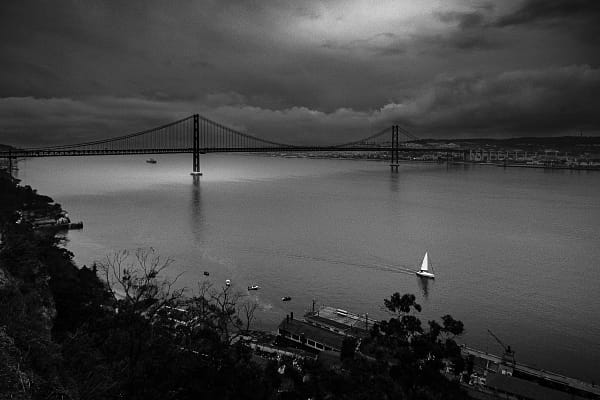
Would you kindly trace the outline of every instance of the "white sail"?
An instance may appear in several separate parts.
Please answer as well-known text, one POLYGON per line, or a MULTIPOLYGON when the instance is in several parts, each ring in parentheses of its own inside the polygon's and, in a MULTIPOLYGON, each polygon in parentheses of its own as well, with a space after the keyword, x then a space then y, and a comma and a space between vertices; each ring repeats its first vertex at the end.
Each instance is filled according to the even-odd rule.
POLYGON ((428 256, 428 255, 427 251, 424 256, 420 270, 416 273, 419 277, 434 279, 434 275, 432 266, 428 264, 430 264, 428 256))
POLYGON ((421 269, 421 271, 423 271, 427 272, 429 268, 428 256, 427 252, 426 252, 422 262, 421 269))

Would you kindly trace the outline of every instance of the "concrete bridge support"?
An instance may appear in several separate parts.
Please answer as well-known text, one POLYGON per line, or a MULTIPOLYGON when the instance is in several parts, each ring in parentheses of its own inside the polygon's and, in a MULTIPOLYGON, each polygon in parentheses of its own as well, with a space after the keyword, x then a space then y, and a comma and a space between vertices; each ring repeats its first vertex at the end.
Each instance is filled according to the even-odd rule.
POLYGON ((194 114, 193 119, 193 170, 190 174, 195 177, 202 176, 202 174, 200 171, 200 150, 199 118, 199 114, 194 114))
POLYGON ((399 143, 399 126, 393 124, 392 129, 392 139, 391 160, 390 167, 392 172, 398 172, 399 164, 399 149, 398 151, 399 143))

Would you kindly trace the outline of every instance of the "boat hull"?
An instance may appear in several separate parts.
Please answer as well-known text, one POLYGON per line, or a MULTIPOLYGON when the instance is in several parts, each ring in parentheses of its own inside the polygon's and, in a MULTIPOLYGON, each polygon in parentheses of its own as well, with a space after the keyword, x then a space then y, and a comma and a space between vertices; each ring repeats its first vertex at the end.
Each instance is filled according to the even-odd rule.
POLYGON ((415 275, 425 278, 433 279, 435 278, 434 274, 433 274, 429 272, 419 271, 415 273, 417 274, 415 275))

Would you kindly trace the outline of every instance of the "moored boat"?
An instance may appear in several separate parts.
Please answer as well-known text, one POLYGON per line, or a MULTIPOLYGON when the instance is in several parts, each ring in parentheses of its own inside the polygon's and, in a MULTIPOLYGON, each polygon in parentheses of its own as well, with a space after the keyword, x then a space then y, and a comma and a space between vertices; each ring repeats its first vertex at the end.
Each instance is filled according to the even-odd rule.
POLYGON ((158 162, 155 159, 151 158, 150 158, 146 160, 146 163, 152 164, 156 164, 158 162))

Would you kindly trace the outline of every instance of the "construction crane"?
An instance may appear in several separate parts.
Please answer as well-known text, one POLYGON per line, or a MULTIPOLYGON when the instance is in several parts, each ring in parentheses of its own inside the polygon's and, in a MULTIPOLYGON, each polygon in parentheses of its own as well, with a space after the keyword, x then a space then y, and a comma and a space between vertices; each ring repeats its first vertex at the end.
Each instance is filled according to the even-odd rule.
POLYGON ((492 331, 488 329, 488 332, 500 345, 503 348, 504 352, 502 359, 504 363, 512 365, 514 368, 515 362, 515 354, 514 350, 511 349, 510 345, 505 345, 492 331))

